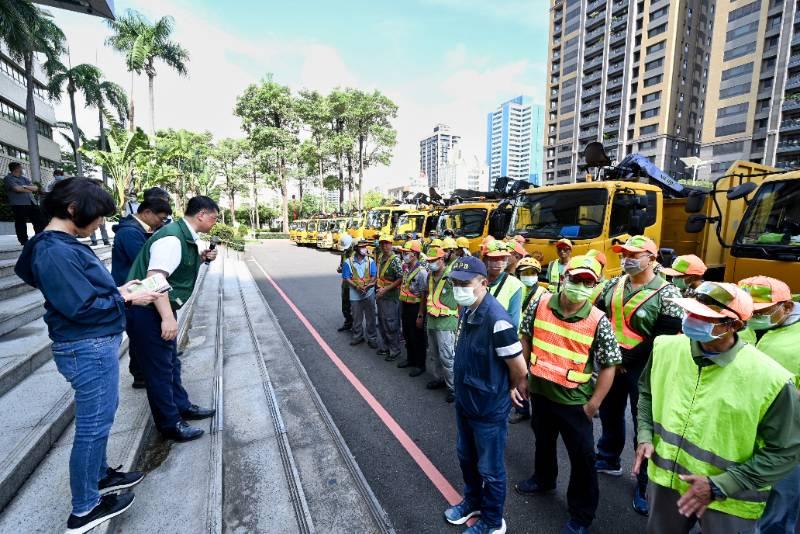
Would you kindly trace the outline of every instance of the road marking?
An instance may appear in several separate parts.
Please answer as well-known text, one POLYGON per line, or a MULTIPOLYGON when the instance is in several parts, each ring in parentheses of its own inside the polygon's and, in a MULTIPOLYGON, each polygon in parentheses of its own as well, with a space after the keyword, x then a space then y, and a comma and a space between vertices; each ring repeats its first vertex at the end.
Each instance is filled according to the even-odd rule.
POLYGON ((294 303, 266 271, 255 258, 249 258, 260 270, 276 291, 292 310, 328 357, 367 403, 388 429, 395 437, 451 506, 463 500, 461 496, 391 415, 381 404, 338 356, 294 303))

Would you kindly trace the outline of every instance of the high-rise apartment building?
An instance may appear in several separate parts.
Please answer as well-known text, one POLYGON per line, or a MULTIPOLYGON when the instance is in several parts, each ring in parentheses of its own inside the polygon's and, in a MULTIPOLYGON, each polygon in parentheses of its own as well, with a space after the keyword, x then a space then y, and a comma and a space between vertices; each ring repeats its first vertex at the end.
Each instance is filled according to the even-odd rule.
POLYGON ((612 160, 620 160, 629 153, 642 153, 673 177, 682 177, 686 169, 678 158, 699 153, 715 7, 715 1, 688 0, 552 0, 549 44, 550 66, 546 97, 545 185, 574 182, 579 175, 577 167, 583 160, 583 150, 588 143, 601 140, 612 160))
POLYGON ((711 178, 722 176, 735 160, 742 159, 780 167, 800 167, 800 15, 796 1, 770 0, 743 1, 717 0, 707 97, 707 104, 703 127, 701 159, 710 161, 711 178))
POLYGON ((437 191, 443 195, 450 195, 457 189, 480 190, 485 188, 489 182, 487 170, 487 166, 475 155, 468 157, 464 156, 460 147, 456 147, 449 151, 446 163, 438 168, 438 184, 437 191))
POLYGON ((442 165, 446 164, 449 151, 458 144, 460 140, 460 136, 453 134, 448 126, 443 124, 437 124, 434 128, 433 135, 420 141, 420 173, 424 173, 429 187, 439 187, 438 169, 442 165))
POLYGON ((487 114, 486 164, 489 169, 489 185, 492 189, 496 179, 503 176, 515 179, 523 179, 535 184, 541 183, 544 134, 544 106, 532 103, 532 98, 523 95, 503 103, 494 111, 487 114))

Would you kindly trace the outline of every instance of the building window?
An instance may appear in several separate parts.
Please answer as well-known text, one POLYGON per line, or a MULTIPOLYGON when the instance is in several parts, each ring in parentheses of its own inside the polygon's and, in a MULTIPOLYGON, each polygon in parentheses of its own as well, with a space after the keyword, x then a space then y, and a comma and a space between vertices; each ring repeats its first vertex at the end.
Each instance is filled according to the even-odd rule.
POLYGON ((659 100, 661 91, 656 91, 643 96, 642 101, 643 103, 647 103, 654 102, 659 100))
POLYGON ((746 123, 744 122, 722 126, 718 126, 715 133, 717 137, 724 136, 736 134, 744 132, 746 129, 746 123))
POLYGON ((655 85, 659 83, 663 80, 663 75, 659 74, 659 75, 644 79, 644 88, 649 87, 655 85))
POLYGON ((651 141, 647 141, 638 143, 638 150, 646 150, 655 149, 657 145, 657 141, 655 140, 649 140, 651 141))
MULTIPOLYGON (((26 112, 7 101, 0 99, 0 116, 18 124, 22 126, 26 126, 26 112)), ((37 130, 40 135, 49 139, 53 139, 52 127, 44 121, 37 119, 37 130)))
POLYGON ((731 97, 736 96, 750 92, 750 82, 748 82, 720 90, 720 98, 722 99, 731 97))
MULTIPOLYGON (((26 79, 24 70, 9 60, 3 57, 0 57, 0 70, 22 86, 27 87, 26 79)), ((34 94, 43 100, 47 100, 47 92, 44 86, 36 81, 34 88, 34 94)))
POLYGON ((747 35, 754 34, 758 31, 759 21, 757 20, 750 23, 728 31, 726 34, 726 43, 738 38, 742 37, 747 35))
POLYGON ((658 128, 658 124, 654 124, 652 125, 644 126, 639 129, 639 135, 642 136, 656 133, 658 128))
POLYGON ((643 119, 647 119, 652 118, 658 116, 660 109, 661 108, 655 108, 650 110, 642 111, 640 115, 642 120, 643 119))
POLYGON ((663 58, 659 58, 659 59, 648 62, 645 65, 645 71, 649 71, 660 67, 663 66, 664 60, 663 58))
POLYGON ((749 62, 723 71, 721 76, 721 80, 724 81, 739 76, 752 74, 753 70, 754 62, 749 62))
POLYGON ((749 101, 744 103, 725 107, 719 109, 717 113, 717 120, 733 116, 743 114, 748 112, 749 106, 749 101))
POLYGON ((742 141, 727 143, 716 145, 712 147, 712 152, 713 156, 724 155, 728 154, 739 153, 743 151, 744 145, 742 141))
POLYGON ((666 32, 667 27, 666 23, 658 26, 654 28, 648 30, 648 38, 652 38, 653 37, 661 34, 665 32, 666 32))
POLYGON ((753 53, 756 49, 756 43, 754 40, 753 42, 738 46, 734 48, 725 51, 723 59, 727 61, 753 53))
POLYGON ((654 53, 665 49, 666 45, 666 40, 660 42, 653 45, 648 46, 646 50, 646 54, 649 55, 654 53))
POLYGON ((754 1, 755 2, 745 5, 730 12, 728 16, 728 21, 729 23, 744 17, 750 14, 760 11, 760 6, 761 0, 754 1))

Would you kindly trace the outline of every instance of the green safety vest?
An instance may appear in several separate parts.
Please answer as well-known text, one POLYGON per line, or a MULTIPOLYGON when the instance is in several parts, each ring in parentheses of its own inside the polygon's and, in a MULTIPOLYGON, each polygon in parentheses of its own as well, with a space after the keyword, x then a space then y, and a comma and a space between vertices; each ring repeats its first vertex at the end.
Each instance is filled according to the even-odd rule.
POLYGON ((452 294, 452 284, 450 293, 443 303, 442 298, 442 294, 444 289, 448 283, 449 279, 444 273, 436 283, 432 274, 428 276, 427 309, 428 314, 434 317, 443 317, 452 316, 454 317, 458 315, 458 309, 452 294))
POLYGON ((505 310, 511 313, 509 309, 511 299, 517 291, 521 289, 524 290, 525 288, 524 284, 517 278, 507 273, 501 273, 500 277, 506 277, 497 284, 488 288, 490 294, 492 294, 505 310))
POLYGON ((623 275, 618 278, 615 287, 611 293, 610 306, 606 307, 611 310, 610 317, 617 341, 621 347, 630 350, 643 341, 644 337, 631 327, 632 318, 638 309, 647 301, 669 284, 659 276, 655 278, 659 283, 659 287, 655 289, 643 287, 636 291, 625 301, 624 297, 625 285, 628 279, 628 275, 623 275))
POLYGON ((552 290, 556 289, 560 281, 561 273, 559 267, 560 263, 557 259, 552 261, 548 265, 547 280, 551 287, 549 288, 552 290))
MULTIPOLYGON (((790 373, 751 345, 745 345, 738 351, 734 360, 724 367, 713 365, 698 367, 692 357, 691 341, 683 334, 656 337, 652 354, 650 382, 652 395, 653 445, 655 450, 647 467, 650 481, 684 494, 690 486, 678 475, 714 476, 748 460, 762 444, 757 429, 762 418, 790 377, 790 373)), ((708 508, 746 519, 757 519, 762 515, 771 488, 765 487, 754 491, 741 491, 720 501, 712 501, 708 508)))
POLYGON ((741 340, 753 345, 760 351, 769 356, 794 375, 794 383, 800 389, 800 353, 798 349, 800 345, 800 321, 787 326, 774 328, 767 331, 758 340, 754 331, 748 328, 743 330, 738 333, 741 340))

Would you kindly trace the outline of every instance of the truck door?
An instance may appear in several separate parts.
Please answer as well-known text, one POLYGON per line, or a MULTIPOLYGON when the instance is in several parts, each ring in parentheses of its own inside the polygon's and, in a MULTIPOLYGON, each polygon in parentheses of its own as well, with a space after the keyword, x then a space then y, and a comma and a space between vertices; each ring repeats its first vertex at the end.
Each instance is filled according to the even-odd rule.
POLYGON ((660 216, 659 209, 662 199, 660 191, 642 190, 631 188, 614 191, 611 206, 608 238, 603 247, 607 259, 606 272, 606 277, 614 276, 622 272, 619 255, 613 252, 612 247, 618 243, 624 243, 630 236, 640 234, 646 235, 659 244, 660 236, 660 216))

